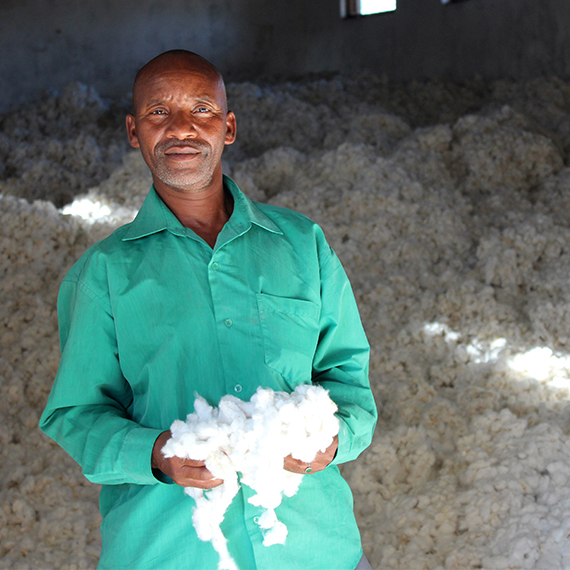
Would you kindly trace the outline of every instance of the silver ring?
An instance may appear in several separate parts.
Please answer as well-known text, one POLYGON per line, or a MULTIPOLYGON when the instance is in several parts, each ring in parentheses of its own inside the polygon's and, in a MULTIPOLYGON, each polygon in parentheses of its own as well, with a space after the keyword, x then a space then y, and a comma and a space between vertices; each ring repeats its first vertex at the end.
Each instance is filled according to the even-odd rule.
POLYGON ((312 472, 312 468, 310 463, 309 462, 305 470, 304 471, 305 474, 308 474, 312 472))

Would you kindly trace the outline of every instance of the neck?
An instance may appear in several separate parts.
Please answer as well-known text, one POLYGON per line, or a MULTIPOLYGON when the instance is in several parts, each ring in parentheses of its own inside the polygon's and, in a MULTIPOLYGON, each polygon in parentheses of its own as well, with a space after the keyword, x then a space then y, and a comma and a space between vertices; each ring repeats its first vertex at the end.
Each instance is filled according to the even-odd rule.
POLYGON ((233 201, 231 195, 225 193, 221 178, 219 183, 205 190, 197 192, 183 192, 155 182, 155 188, 158 194, 167 206, 184 226, 191 229, 202 238, 213 248, 220 232, 230 217, 233 210, 233 201))

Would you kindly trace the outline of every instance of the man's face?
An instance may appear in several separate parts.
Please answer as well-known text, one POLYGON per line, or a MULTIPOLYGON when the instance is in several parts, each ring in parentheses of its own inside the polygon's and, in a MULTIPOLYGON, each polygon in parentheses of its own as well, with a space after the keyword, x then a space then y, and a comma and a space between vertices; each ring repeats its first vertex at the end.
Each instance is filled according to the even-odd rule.
POLYGON ((134 114, 127 117, 127 128, 130 144, 136 148, 140 148, 143 158, 151 170, 154 182, 158 190, 168 188, 183 192, 200 192, 210 187, 217 176, 221 181, 221 157, 225 145, 233 143, 235 139, 236 125, 234 114, 226 110, 225 90, 220 79, 206 70, 171 63, 167 67, 149 73, 140 80, 135 90, 134 104, 134 114))

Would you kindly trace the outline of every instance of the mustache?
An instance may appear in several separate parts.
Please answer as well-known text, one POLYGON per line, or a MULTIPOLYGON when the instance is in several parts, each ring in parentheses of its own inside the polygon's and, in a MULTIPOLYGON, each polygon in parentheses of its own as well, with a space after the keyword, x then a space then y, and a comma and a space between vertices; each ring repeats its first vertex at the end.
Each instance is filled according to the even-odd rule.
POLYGON ((192 148, 200 152, 205 152, 209 149, 209 145, 207 143, 191 139, 169 139, 169 140, 159 143, 155 146, 154 151, 155 155, 163 154, 169 149, 174 147, 179 148, 192 148))

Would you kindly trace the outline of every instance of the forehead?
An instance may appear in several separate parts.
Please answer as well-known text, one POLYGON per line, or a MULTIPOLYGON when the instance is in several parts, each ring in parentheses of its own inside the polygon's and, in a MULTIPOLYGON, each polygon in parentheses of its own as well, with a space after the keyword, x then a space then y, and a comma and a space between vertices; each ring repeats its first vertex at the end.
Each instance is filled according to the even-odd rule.
POLYGON ((180 102, 197 100, 213 102, 224 108, 226 99, 225 89, 222 80, 217 74, 199 69, 178 65, 157 69, 152 69, 140 77, 135 85, 133 92, 133 103, 135 108, 150 104, 175 100, 180 102))

